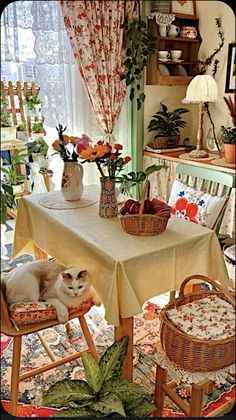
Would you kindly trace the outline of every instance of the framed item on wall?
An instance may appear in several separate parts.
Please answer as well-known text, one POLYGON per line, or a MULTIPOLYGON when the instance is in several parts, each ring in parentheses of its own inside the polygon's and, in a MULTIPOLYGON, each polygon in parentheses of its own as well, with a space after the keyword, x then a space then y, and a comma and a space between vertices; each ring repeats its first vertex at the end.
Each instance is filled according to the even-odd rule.
POLYGON ((197 19, 196 10, 196 1, 194 0, 172 0, 171 3, 170 9, 170 13, 172 13, 176 15, 176 17, 191 18, 195 19, 196 17, 197 19))
POLYGON ((228 47, 228 56, 227 63, 226 78, 225 93, 231 93, 235 91, 235 86, 236 66, 236 43, 230 43, 228 47))

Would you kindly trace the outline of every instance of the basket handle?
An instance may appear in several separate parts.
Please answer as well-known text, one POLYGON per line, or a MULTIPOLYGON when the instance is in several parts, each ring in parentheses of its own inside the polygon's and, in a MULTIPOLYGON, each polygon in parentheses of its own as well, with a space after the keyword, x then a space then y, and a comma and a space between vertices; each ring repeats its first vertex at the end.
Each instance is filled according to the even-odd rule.
MULTIPOLYGON (((184 297, 184 289, 186 285, 190 280, 194 279, 198 279, 205 280, 203 281, 209 283, 212 285, 217 289, 220 290, 222 290, 219 284, 209 277, 203 275, 197 274, 196 275, 192 275, 186 278, 182 283, 180 289, 179 296, 178 298, 180 299, 184 297)), ((235 308, 235 301, 231 295, 227 292, 224 291, 225 294, 235 308)))
POLYGON ((141 203, 139 211, 139 214, 143 214, 144 207, 144 203, 146 199, 149 199, 150 189, 150 181, 148 180, 146 180, 144 186, 142 194, 141 203))

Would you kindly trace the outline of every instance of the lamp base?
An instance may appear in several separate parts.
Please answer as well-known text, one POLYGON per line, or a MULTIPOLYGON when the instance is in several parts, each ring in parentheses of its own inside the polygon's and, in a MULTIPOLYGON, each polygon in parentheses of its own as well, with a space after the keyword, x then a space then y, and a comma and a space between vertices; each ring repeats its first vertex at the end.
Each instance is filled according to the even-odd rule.
POLYGON ((190 157, 195 158, 202 159, 200 158, 205 158, 209 157, 209 154, 203 149, 194 149, 196 150, 192 150, 189 154, 190 157))

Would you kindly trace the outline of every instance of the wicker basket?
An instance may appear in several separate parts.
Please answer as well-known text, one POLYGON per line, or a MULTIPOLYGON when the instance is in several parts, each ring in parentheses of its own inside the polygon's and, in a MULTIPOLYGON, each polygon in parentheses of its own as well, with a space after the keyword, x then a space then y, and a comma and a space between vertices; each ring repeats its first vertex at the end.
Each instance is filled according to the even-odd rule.
POLYGON ((179 144, 180 139, 180 135, 176 135, 174 136, 158 136, 158 137, 153 139, 152 142, 153 147, 154 149, 165 148, 173 148, 178 146, 179 144))
POLYGON ((120 221, 123 228, 127 233, 135 235, 144 236, 152 236, 157 235, 163 232, 166 228, 170 215, 166 217, 162 217, 157 215, 147 214, 143 214, 144 204, 145 199, 149 199, 150 191, 150 182, 146 181, 144 188, 140 207, 139 214, 129 215, 123 215, 119 214, 120 221))
POLYGON ((172 301, 163 308, 160 315, 161 317, 160 338, 162 347, 165 351, 169 359, 181 367, 193 371, 214 371, 230 365, 235 362, 235 335, 226 339, 218 340, 209 340, 192 337, 181 331, 168 319, 166 312, 171 309, 175 308, 211 295, 216 295, 220 298, 230 303, 235 307, 235 301, 233 297, 221 290, 202 291, 191 293, 184 295, 184 289, 187 283, 192 279, 200 279, 212 285, 219 290, 219 285, 213 280, 208 277, 201 275, 195 275, 187 278, 182 282, 180 290, 179 297, 172 301))

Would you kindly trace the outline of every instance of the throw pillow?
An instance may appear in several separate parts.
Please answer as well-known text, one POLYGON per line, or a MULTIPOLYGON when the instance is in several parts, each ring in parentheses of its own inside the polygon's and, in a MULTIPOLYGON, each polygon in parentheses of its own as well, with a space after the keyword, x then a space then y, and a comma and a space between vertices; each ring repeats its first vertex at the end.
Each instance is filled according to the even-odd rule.
POLYGON ((189 186, 178 180, 175 180, 173 185, 168 203, 172 208, 172 213, 180 217, 198 224, 200 224, 214 230, 217 225, 219 220, 226 205, 229 197, 224 197, 214 196, 210 194, 193 188, 189 186))

